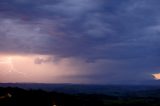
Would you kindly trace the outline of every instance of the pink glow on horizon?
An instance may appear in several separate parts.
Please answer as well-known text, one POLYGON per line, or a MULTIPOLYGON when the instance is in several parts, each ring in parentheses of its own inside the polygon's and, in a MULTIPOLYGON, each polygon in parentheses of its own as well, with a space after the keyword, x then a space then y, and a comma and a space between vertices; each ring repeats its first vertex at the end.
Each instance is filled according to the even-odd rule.
POLYGON ((35 59, 39 58, 43 58, 43 59, 51 57, 47 55, 0 55, 1 60, 0 61, 0 82, 26 82, 45 83, 60 83, 75 82, 68 79, 67 80, 66 76, 72 76, 83 73, 84 72, 78 71, 74 71, 76 70, 80 70, 78 67, 74 66, 73 67, 71 63, 70 65, 70 60, 68 59, 63 59, 58 63, 51 62, 43 63, 39 64, 35 63, 35 59), (8 60, 9 59, 11 60, 8 60))

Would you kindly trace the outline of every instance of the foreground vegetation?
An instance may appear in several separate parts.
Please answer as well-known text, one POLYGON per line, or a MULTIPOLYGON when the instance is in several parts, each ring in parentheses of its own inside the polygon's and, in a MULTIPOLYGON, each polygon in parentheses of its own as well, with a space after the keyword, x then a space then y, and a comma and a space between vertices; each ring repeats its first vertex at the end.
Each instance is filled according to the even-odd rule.
POLYGON ((41 90, 26 90, 18 88, 13 88, 9 87, 7 88, 0 88, 0 106, 160 106, 160 96, 158 95, 159 91, 159 90, 152 92, 152 94, 157 94, 157 96, 148 95, 142 96, 129 95, 127 96, 111 96, 99 94, 68 94, 53 92, 48 92, 41 90))

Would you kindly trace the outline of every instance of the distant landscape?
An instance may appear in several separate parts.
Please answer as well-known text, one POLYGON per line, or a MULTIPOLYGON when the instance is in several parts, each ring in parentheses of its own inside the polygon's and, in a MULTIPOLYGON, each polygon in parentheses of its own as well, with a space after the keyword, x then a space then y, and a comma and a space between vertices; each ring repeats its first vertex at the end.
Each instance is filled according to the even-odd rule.
POLYGON ((160 86, 152 86, 146 85, 142 86, 134 85, 90 85, 70 84, 40 84, 30 83, 32 84, 26 83, 1 83, 0 86, 0 106, 52 106, 159 106, 160 104, 160 86))
POLYGON ((160 106, 160 0, 0 0, 0 106, 160 106))

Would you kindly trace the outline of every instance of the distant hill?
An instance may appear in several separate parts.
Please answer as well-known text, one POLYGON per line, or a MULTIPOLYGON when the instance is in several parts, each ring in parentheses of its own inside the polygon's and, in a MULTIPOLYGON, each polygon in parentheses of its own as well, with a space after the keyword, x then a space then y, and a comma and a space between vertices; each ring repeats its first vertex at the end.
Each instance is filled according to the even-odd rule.
POLYGON ((145 86, 118 85, 90 85, 70 84, 49 84, 21 83, 1 83, 0 86, 0 106, 160 106, 160 86, 145 86))
POLYGON ((114 85, 90 85, 74 84, 51 84, 35 83, 0 83, 0 87, 16 87, 26 89, 41 89, 47 91, 53 91, 65 93, 72 94, 86 93, 87 94, 102 94, 114 96, 118 95, 123 96, 134 94, 137 95, 145 95, 146 93, 143 94, 143 92, 150 91, 160 90, 160 86, 146 85, 114 85))

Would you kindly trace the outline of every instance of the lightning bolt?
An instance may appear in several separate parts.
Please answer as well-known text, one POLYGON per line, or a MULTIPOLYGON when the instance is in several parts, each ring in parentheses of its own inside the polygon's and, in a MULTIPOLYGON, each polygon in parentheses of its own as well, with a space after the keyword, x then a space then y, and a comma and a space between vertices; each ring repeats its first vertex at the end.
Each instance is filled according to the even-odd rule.
POLYGON ((17 73, 25 76, 26 74, 22 72, 16 70, 14 66, 12 57, 8 57, 0 59, 0 64, 3 64, 8 66, 9 68, 8 72, 12 73, 10 72, 16 72, 17 73))
POLYGON ((16 71, 13 64, 12 59, 11 57, 7 57, 7 58, 0 59, 0 64, 3 64, 8 66, 9 68, 9 72, 13 72, 16 71))

